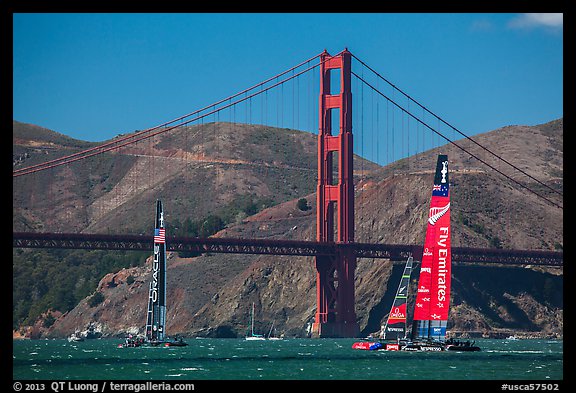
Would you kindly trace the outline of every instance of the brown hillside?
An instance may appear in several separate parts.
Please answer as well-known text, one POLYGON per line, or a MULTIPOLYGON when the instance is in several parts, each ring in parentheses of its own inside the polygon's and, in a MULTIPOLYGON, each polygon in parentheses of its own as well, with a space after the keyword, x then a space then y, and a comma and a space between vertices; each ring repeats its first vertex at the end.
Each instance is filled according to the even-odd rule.
MULTIPOLYGON (((453 246, 559 250, 563 249, 563 211, 524 189, 522 185, 529 186, 562 206, 562 198, 524 175, 513 173, 502 163, 493 160, 486 152, 478 151, 477 155, 521 184, 511 182, 454 146, 436 149, 395 163, 358 179, 356 185, 356 241, 366 242, 422 244, 434 168, 437 153, 447 153, 450 161, 453 246)), ((282 184, 291 184, 284 193, 285 201, 230 225, 216 236, 297 239, 315 239, 315 172, 301 170, 315 160, 315 141, 312 135, 297 157, 273 152, 275 148, 255 143, 249 147, 250 133, 227 138, 226 125, 211 124, 220 136, 204 137, 203 149, 181 153, 176 147, 183 141, 164 139, 154 146, 164 155, 156 154, 156 160, 165 163, 176 157, 191 168, 199 168, 196 175, 178 177, 178 164, 168 164, 161 172, 166 174, 153 190, 125 191, 132 197, 112 214, 107 213, 87 225, 87 229, 103 228, 116 220, 150 222, 143 208, 160 188, 165 196, 188 195, 188 200, 164 198, 167 222, 186 211, 199 212, 214 209, 214 200, 224 202, 238 192, 265 192, 274 189, 272 180, 282 176, 282 184), (258 162, 253 155, 274 160, 278 172, 268 178, 266 170, 272 169, 272 162, 258 162), (296 206, 296 200, 305 196, 313 209, 302 212, 296 206), (261 171, 249 178, 243 170, 259 167, 261 171), (217 146, 240 150, 225 156, 217 146), (174 191, 182 183, 186 184, 181 194, 174 191), (201 189, 205 199, 196 196, 201 189), (242 155, 251 151, 251 158, 242 155)), ((240 336, 245 333, 250 305, 255 301, 257 329, 265 333, 271 324, 287 335, 303 336, 315 309, 315 270, 312 258, 214 254, 190 258, 169 257, 168 266, 168 333, 213 336, 240 336)), ((500 335, 513 330, 541 336, 561 336, 563 323, 562 272, 537 270, 524 267, 494 267, 454 266, 453 293, 450 329, 468 334, 500 335)), ((562 148, 563 124, 562 119, 538 126, 509 126, 474 137, 476 141, 554 189, 563 190, 562 148)), ((120 278, 127 273, 113 273, 102 280, 99 289, 107 300, 92 309, 85 301, 54 323, 49 335, 62 336, 92 321, 98 321, 106 334, 114 335, 143 329, 147 294, 144 283, 148 266, 133 269, 134 283, 128 284, 120 278)), ((383 260, 358 260, 356 275, 356 311, 363 334, 375 331, 388 310, 402 266, 383 260)), ((128 187, 128 173, 136 167, 127 160, 125 174, 113 187, 128 187)), ((456 141, 462 147, 473 152, 478 148, 470 140, 456 141)), ((274 141, 278 148, 294 145, 278 139, 274 141)), ((134 150, 130 159, 141 159, 134 150)), ((94 207, 98 198, 89 199, 94 207)))
MULTIPOLYGON (((209 123, 171 131, 120 149, 83 160, 68 166, 51 169, 36 174, 14 178, 14 204, 13 231, 45 231, 47 227, 54 231, 79 231, 91 233, 141 233, 149 230, 150 221, 142 211, 144 206, 154 206, 156 198, 165 201, 167 222, 174 216, 181 221, 187 218, 195 219, 221 213, 240 196, 245 195, 274 204, 300 197, 313 192, 316 186, 316 136, 305 132, 261 126, 226 123, 209 123)), ((38 136, 41 128, 14 122, 14 144, 21 154, 29 153, 29 158, 13 168, 17 169, 79 151, 68 145, 48 148, 44 145, 31 147, 30 134, 41 140, 54 139, 52 131, 46 130, 38 136)), ((361 166, 367 170, 378 168, 375 164, 365 161, 361 166)))

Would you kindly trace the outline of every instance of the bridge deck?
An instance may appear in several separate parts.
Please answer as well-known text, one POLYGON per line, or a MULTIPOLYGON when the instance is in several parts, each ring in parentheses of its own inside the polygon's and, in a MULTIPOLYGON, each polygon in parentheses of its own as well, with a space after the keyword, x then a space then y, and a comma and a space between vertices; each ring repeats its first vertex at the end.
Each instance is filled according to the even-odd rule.
MULTIPOLYGON (((419 259, 422 254, 422 246, 360 243, 344 243, 266 239, 211 238, 179 237, 174 236, 166 238, 167 251, 184 251, 198 253, 224 253, 311 256, 335 255, 345 249, 353 248, 358 258, 381 258, 395 260, 405 260, 409 255, 419 259)), ((84 234, 60 233, 37 233, 13 232, 13 248, 20 248, 100 249, 113 250, 136 250, 151 251, 153 247, 153 237, 142 235, 84 234)), ((523 265, 529 264, 534 265, 563 266, 563 252, 536 250, 517 250, 452 247, 452 261, 456 263, 479 264, 485 263, 523 265)))

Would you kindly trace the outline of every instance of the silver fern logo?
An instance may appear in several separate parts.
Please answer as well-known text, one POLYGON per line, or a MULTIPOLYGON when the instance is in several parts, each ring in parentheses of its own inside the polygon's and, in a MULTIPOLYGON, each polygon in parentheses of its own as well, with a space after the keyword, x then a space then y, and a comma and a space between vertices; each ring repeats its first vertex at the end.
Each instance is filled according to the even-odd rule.
POLYGON ((450 203, 449 202, 446 206, 442 207, 434 207, 430 208, 428 221, 431 225, 435 225, 436 222, 448 211, 450 207, 450 203))

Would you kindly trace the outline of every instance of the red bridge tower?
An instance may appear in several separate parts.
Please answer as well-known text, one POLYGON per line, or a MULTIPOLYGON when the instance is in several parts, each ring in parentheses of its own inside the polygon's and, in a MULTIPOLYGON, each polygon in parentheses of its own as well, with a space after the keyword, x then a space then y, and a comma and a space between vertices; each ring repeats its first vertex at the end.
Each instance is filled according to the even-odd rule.
MULTIPOLYGON (((354 241, 354 202, 352 112, 351 75, 351 53, 346 49, 338 55, 331 56, 325 51, 320 56, 320 86, 318 152, 317 217, 317 240, 323 242, 335 242, 345 243, 354 241), (335 93, 331 91, 331 73, 339 69, 340 91, 335 93), (332 135, 332 130, 339 130, 338 136, 332 135), (333 174, 337 159, 337 175, 333 174), (334 226, 335 218, 337 222, 336 235, 334 226), (334 119, 338 120, 340 124, 333 124, 334 119)), ((317 337, 356 337, 359 333, 359 326, 356 320, 354 288, 354 274, 356 266, 356 257, 353 251, 342 251, 334 257, 326 256, 316 256, 317 283, 317 307, 311 334, 317 337)))

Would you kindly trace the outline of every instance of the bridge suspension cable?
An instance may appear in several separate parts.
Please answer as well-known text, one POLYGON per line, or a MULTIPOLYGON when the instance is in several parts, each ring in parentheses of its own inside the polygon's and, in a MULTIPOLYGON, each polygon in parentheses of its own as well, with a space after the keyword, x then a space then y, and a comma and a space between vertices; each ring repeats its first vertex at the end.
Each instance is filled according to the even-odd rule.
POLYGON ((352 54, 354 58, 371 71, 378 77, 384 81, 411 101, 420 107, 425 111, 464 137, 472 142, 498 159, 504 162, 518 171, 547 188, 553 192, 563 196, 563 193, 540 181, 524 171, 479 143, 437 115, 421 104, 409 95, 385 78, 372 68, 352 54))
MULTIPOLYGON (((439 136, 476 159, 489 167, 503 176, 556 207, 563 209, 563 207, 551 200, 504 173, 480 158, 441 133, 409 111, 369 82, 364 78, 352 71, 352 75, 382 97, 421 124, 426 127, 439 136)), ((562 193, 537 179, 493 152, 448 123, 443 119, 435 114, 408 95, 355 56, 351 55, 363 65, 391 86, 393 89, 398 91, 425 111, 455 131, 508 165, 550 190, 562 196, 562 193)))
MULTIPOLYGON (((13 171, 13 178, 67 164, 129 145, 175 129, 214 114, 265 93, 272 89, 285 83, 319 66, 321 61, 296 73, 294 71, 322 55, 318 54, 292 67, 251 87, 197 110, 151 128, 118 138, 100 145, 42 163, 19 169, 13 171), (289 73, 293 74, 279 81, 277 79, 289 73), (248 93, 260 87, 258 91, 248 95, 248 93), (269 86, 265 86, 273 80, 277 81, 269 86)), ((438 120, 498 159, 558 195, 563 196, 561 192, 540 181, 476 141, 431 111, 357 57, 351 54, 356 60, 383 81, 408 99, 408 107, 411 101, 438 120)), ((429 129, 439 136, 523 188, 561 209, 563 207, 504 173, 461 146, 435 129, 424 121, 420 119, 372 84, 367 81, 364 77, 352 72, 357 79, 421 124, 429 129)))
POLYGON ((292 67, 251 87, 190 113, 148 129, 136 132, 130 135, 124 136, 94 147, 62 157, 42 163, 19 169, 13 171, 13 177, 25 175, 51 168, 67 164, 129 145, 175 129, 219 112, 264 93, 273 88, 281 85, 319 66, 320 63, 312 65, 297 73, 293 71, 302 67, 302 66, 319 57, 320 53, 292 67), (266 84, 287 74, 292 72, 292 75, 267 87, 263 88, 266 84), (257 92, 247 95, 247 93, 258 88, 261 88, 257 92), (244 94, 244 97, 240 98, 233 102, 231 101, 244 94), (228 104, 218 107, 218 106, 228 101, 228 104), (201 113, 212 108, 213 109, 201 115, 201 113), (172 124, 179 122, 176 126, 172 124))

